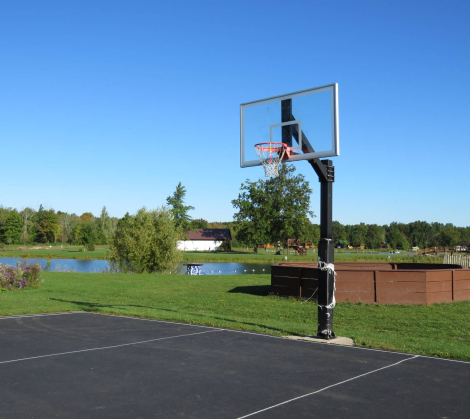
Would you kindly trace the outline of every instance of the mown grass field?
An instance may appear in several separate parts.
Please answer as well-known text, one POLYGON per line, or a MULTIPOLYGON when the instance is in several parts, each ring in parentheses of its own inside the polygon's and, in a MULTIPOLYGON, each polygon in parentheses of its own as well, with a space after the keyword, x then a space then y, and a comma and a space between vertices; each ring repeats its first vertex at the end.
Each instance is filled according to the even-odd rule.
MULTIPOLYGON (((41 288, 0 292, 0 315, 9 315, 80 310, 209 325, 254 331, 276 335, 312 335, 316 334, 317 310, 316 301, 304 301, 293 298, 284 298, 269 295, 270 275, 244 275, 206 276, 115 274, 52 273, 42 273, 45 281, 41 288)), ((388 306, 342 303, 336 305, 335 312, 335 334, 352 338, 357 345, 434 356, 445 357, 470 361, 470 301, 427 306, 388 306)))
MULTIPOLYGON (((251 251, 215 252, 185 252, 183 261, 204 262, 259 263, 278 263, 286 260, 294 262, 300 262, 304 261, 313 262, 317 261, 318 254, 309 249, 307 256, 300 256, 292 254, 275 255, 275 252, 259 249, 258 254, 251 251)), ((10 257, 56 259, 108 259, 109 248, 106 246, 99 246, 93 251, 82 252, 80 246, 65 246, 63 249, 58 246, 49 248, 18 250, 17 246, 7 247, 0 251, 0 257, 10 257)), ((379 254, 378 252, 362 251, 355 253, 346 253, 342 251, 335 253, 335 260, 338 262, 344 261, 351 262, 415 262, 442 263, 442 258, 436 258, 432 257, 424 258, 411 257, 400 254, 379 254)))
POLYGON ((95 251, 83 251, 83 246, 64 246, 64 248, 57 246, 36 248, 12 246, 5 246, 0 252, 0 257, 17 257, 35 259, 33 258, 56 259, 107 259, 108 257, 109 250, 108 246, 96 246, 95 251))

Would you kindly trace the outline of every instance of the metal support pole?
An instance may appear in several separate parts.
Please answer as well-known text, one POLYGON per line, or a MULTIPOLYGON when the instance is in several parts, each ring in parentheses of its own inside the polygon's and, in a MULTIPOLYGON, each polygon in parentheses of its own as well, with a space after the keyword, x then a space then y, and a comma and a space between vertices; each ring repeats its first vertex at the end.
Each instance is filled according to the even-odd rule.
MULTIPOLYGON (((318 258, 321 263, 318 280, 318 324, 317 337, 327 339, 331 339, 336 337, 333 331, 334 283, 334 244, 332 240, 332 206, 333 183, 335 179, 334 172, 334 167, 331 160, 325 160, 313 159, 308 161, 317 174, 321 185, 321 210, 320 241, 318 247, 318 258)), ((293 124, 289 129, 285 126, 283 127, 283 142, 291 141, 291 136, 293 136, 296 142, 302 145, 302 151, 305 153, 314 151, 312 146, 303 132, 299 132, 293 124)), ((282 100, 282 122, 296 120, 292 114, 292 107, 291 100, 282 100)))
POLYGON ((332 240, 332 199, 334 176, 334 167, 331 160, 322 160, 321 163, 325 166, 326 170, 327 176, 319 176, 321 187, 320 234, 321 236, 318 249, 319 262, 323 262, 323 269, 319 270, 318 287, 318 327, 317 336, 326 339, 331 339, 335 337, 333 330, 333 315, 334 277, 334 269, 327 269, 329 264, 334 264, 334 244, 332 240))
MULTIPOLYGON (((292 99, 286 99, 281 101, 281 122, 288 122, 292 120, 292 99)), ((285 143, 288 147, 292 147, 292 138, 293 136, 292 125, 288 125, 286 126, 282 126, 282 143, 285 143)))

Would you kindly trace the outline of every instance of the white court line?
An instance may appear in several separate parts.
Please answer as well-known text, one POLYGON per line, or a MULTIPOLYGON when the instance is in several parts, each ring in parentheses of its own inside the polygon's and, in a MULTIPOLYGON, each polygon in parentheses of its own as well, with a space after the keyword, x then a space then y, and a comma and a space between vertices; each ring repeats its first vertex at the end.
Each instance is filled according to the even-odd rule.
POLYGON ((152 342, 182 337, 197 335, 207 333, 217 332, 223 330, 211 330, 209 331, 199 332, 181 335, 166 337, 151 339, 149 340, 130 343, 115 345, 103 347, 94 348, 72 351, 43 355, 12 360, 4 361, 0 361, 0 364, 4 364, 36 359, 72 354, 109 349, 122 347, 142 344, 152 342))
POLYGON ((317 394, 326 390, 340 385, 357 379, 374 373, 385 369, 390 368, 404 362, 420 357, 421 356, 417 355, 410 358, 405 359, 390 365, 371 371, 331 385, 310 393, 290 399, 272 406, 260 410, 238 418, 236 419, 242 419, 250 417, 255 415, 275 408, 292 402, 312 395, 317 394))
MULTIPOLYGON (((169 324, 173 324, 187 326, 207 328, 242 334, 246 334, 269 338, 288 340, 287 341, 308 344, 325 345, 328 343, 316 342, 318 341, 293 340, 286 337, 271 335, 249 331, 214 327, 215 326, 209 326, 199 325, 177 322, 167 321, 163 320, 132 317, 121 315, 116 315, 104 313, 99 313, 80 311, 76 313, 96 314, 111 317, 117 317, 136 320, 146 321, 169 324)), ((403 352, 370 348, 357 346, 349 346, 335 345, 329 347, 370 351, 405 356, 413 356, 414 354, 403 352)), ((469 365, 470 361, 465 361, 446 358, 442 358, 423 355, 417 355, 419 358, 450 362, 461 363, 469 365)))
POLYGON ((4 316, 0 316, 0 320, 15 319, 19 318, 36 317, 53 316, 57 316, 70 314, 85 313, 82 311, 69 311, 71 312, 51 313, 46 313, 30 314, 18 315, 4 316))
MULTIPOLYGON (((105 313, 100 313, 84 311, 73 311, 75 312, 51 313, 47 313, 34 315, 24 315, 0 317, 0 320, 22 317, 29 317, 53 315, 74 314, 87 314, 121 318, 169 324, 203 328, 217 330, 221 330, 229 332, 244 334, 249 334, 262 337, 287 340, 300 343, 309 344, 325 345, 327 343, 318 342, 314 341, 294 340, 281 336, 277 336, 259 333, 255 332, 223 328, 212 326, 199 325, 186 323, 136 317, 121 315, 117 315, 105 313)), ((333 346, 339 348, 361 350, 406 356, 411 356, 415 354, 403 352, 370 348, 357 346, 333 346)), ((461 363, 469 365, 469 361, 458 360, 446 358, 442 358, 423 355, 419 355, 420 358, 438 361, 444 361, 448 362, 461 363)))

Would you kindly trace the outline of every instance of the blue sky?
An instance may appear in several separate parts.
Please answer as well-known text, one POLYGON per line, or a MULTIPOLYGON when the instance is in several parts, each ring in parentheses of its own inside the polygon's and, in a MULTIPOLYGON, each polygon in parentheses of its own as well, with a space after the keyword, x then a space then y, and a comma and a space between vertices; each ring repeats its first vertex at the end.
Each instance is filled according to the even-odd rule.
MULTIPOLYGON (((406 222, 421 220, 469 226, 470 104, 469 1, 256 1, 143 1, 95 0, 41 1, 3 0, 0 7, 0 205, 19 208, 43 206, 69 212, 99 212, 105 204, 110 214, 119 217, 145 206, 153 209, 165 203, 180 181, 187 188, 186 203, 195 207, 190 215, 212 221, 232 221, 234 210, 230 202, 237 197, 242 182, 263 177, 263 168, 239 168, 239 104, 331 83, 339 83, 340 142, 341 156, 335 157, 334 218, 344 224, 406 222)), ((297 171, 304 174, 313 188, 312 209, 319 217, 319 184, 315 174, 307 162, 297 162, 297 171)))

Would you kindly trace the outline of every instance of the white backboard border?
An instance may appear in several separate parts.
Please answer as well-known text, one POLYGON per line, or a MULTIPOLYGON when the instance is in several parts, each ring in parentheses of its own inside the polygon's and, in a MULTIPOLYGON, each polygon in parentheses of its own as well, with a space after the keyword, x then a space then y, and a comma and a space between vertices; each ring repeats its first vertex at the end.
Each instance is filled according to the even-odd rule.
MULTIPOLYGON (((260 160, 254 160, 246 161, 244 152, 245 148, 244 131, 244 110, 250 107, 261 105, 283 100, 320 92, 331 91, 332 134, 331 143, 331 149, 318 152, 306 153, 294 153, 287 161, 296 161, 339 156, 340 152, 339 139, 339 119, 338 96, 338 83, 326 85, 287 94, 250 102, 244 103, 240 105, 240 164, 241 168, 259 166, 262 164, 260 160)), ((300 120, 279 124, 270 125, 271 141, 272 139, 272 128, 276 126, 288 125, 293 123, 298 124, 301 133, 301 125, 300 120)), ((301 148, 301 144, 293 148, 294 150, 301 148)))

